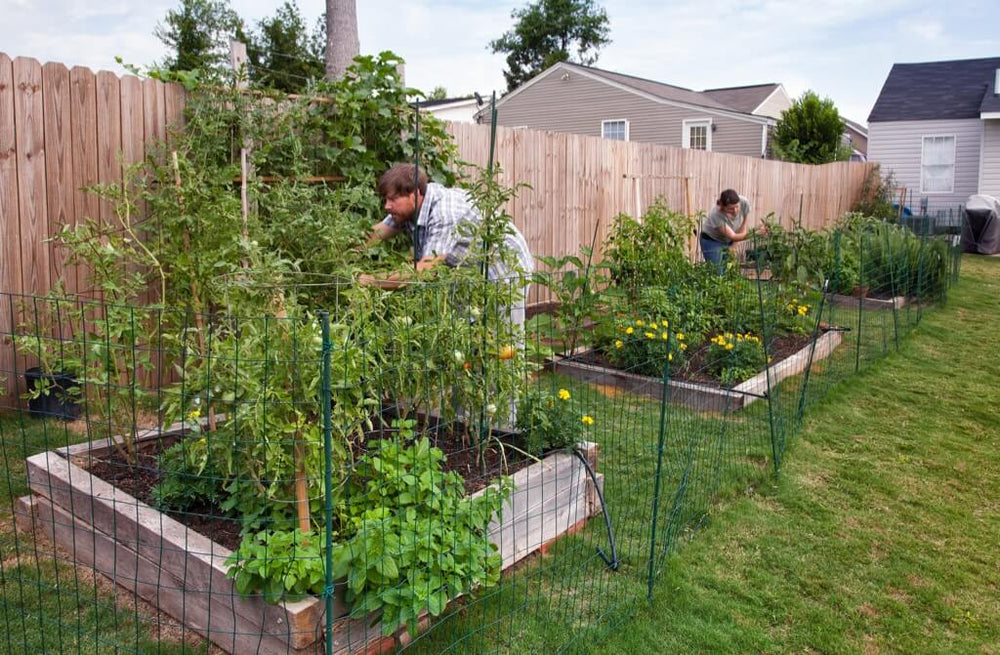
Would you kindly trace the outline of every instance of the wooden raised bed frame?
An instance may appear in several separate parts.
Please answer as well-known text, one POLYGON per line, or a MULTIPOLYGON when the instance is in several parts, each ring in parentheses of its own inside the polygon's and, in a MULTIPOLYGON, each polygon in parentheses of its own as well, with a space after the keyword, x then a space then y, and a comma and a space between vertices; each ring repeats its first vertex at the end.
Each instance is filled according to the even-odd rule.
MULTIPOLYGON (((90 567, 231 653, 286 654, 325 653, 325 600, 318 598, 270 604, 257 597, 240 597, 227 573, 225 561, 232 552, 88 472, 82 465, 92 458, 107 455, 112 447, 107 439, 43 452, 26 459, 30 494, 14 504, 17 527, 53 542, 79 564, 90 567)), ((562 535, 576 531, 601 510, 597 492, 578 457, 559 451, 513 474, 514 491, 489 529, 489 539, 498 547, 505 570, 562 535)), ((385 652, 409 640, 404 630, 386 638, 373 617, 351 619, 340 595, 335 598, 332 636, 334 654, 385 652)), ((177 426, 165 431, 142 431, 137 438, 140 443, 183 436, 184 428, 177 426)), ((598 445, 584 442, 578 447, 594 469, 598 463, 598 445)), ((603 485, 603 476, 597 474, 598 484, 603 485)), ((424 617, 422 629, 430 622, 424 617)))
MULTIPOLYGON (((898 296, 888 299, 881 299, 866 297, 860 299, 860 304, 863 309, 868 310, 893 310, 900 309, 906 306, 908 299, 904 296, 898 296)), ((855 308, 859 307, 859 298, 854 296, 835 294, 831 294, 830 299, 830 303, 834 306, 838 307, 855 308)))
MULTIPOLYGON (((672 403, 702 410, 716 411, 741 409, 765 396, 768 391, 768 376, 772 389, 786 378, 804 372, 811 361, 818 361, 829 356, 843 340, 842 332, 830 329, 815 340, 815 351, 812 341, 793 355, 771 365, 764 371, 732 388, 669 379, 668 399, 672 403)), ((584 382, 603 385, 611 385, 637 394, 659 399, 663 393, 663 384, 661 379, 578 361, 571 357, 551 359, 551 367, 555 372, 565 374, 584 382)))

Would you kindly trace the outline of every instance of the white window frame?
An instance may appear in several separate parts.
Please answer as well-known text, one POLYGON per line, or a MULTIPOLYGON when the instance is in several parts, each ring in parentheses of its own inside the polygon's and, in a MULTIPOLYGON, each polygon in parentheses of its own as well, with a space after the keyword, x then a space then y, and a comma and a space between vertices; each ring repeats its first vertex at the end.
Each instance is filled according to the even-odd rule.
POLYGON ((625 136, 624 141, 630 141, 630 121, 627 119, 621 118, 619 119, 609 119, 601 121, 601 137, 606 139, 608 138, 605 134, 605 126, 610 123, 624 123, 625 129, 625 136))
POLYGON ((955 134, 933 134, 929 135, 922 135, 921 140, 921 157, 919 174, 920 176, 920 187, 922 195, 945 195, 954 193, 956 169, 957 149, 957 138, 955 134), (951 184, 948 190, 927 191, 924 187, 925 146, 928 139, 941 139, 939 138, 952 139, 952 158, 951 165, 952 169, 951 180, 951 184))
POLYGON ((682 147, 686 149, 691 149, 691 128, 697 126, 706 126, 706 145, 705 152, 712 152, 712 142, 713 122, 713 118, 697 118, 695 119, 686 119, 682 121, 682 147))

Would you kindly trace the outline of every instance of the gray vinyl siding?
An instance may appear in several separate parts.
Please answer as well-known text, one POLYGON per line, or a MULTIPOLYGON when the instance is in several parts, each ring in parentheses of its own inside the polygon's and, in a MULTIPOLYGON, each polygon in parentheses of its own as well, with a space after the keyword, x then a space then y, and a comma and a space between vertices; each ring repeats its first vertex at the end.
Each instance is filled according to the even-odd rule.
POLYGON ((896 185, 907 189, 907 204, 917 211, 923 198, 927 197, 929 211, 954 209, 965 202, 969 195, 977 193, 979 180, 980 150, 983 137, 983 122, 977 118, 960 120, 872 122, 869 127, 868 160, 880 163, 883 175, 893 172, 896 185), (955 168, 953 193, 922 194, 920 186, 921 173, 922 136, 953 135, 956 139, 955 168))
POLYGON ((779 89, 753 112, 758 115, 771 117, 779 120, 782 112, 791 107, 791 101, 788 96, 783 90, 779 89))
POLYGON ((629 140, 681 147, 683 120, 711 118, 715 129, 712 136, 712 151, 758 157, 761 153, 761 125, 733 117, 705 112, 696 109, 663 104, 636 95, 572 72, 567 79, 560 79, 563 73, 557 70, 524 89, 498 106, 498 121, 500 125, 596 136, 600 137, 602 120, 629 120, 629 140))
POLYGON ((1000 119, 990 119, 984 121, 984 130, 982 168, 979 192, 983 194, 1000 197, 1000 119))

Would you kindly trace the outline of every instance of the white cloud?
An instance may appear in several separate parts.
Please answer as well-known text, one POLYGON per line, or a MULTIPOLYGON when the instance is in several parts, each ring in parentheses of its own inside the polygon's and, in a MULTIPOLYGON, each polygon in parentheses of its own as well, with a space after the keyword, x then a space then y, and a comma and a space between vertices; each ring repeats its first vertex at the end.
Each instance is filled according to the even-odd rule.
POLYGON ((910 18, 899 21, 899 29, 906 35, 925 41, 936 41, 940 39, 944 32, 944 26, 940 21, 915 18, 910 18))

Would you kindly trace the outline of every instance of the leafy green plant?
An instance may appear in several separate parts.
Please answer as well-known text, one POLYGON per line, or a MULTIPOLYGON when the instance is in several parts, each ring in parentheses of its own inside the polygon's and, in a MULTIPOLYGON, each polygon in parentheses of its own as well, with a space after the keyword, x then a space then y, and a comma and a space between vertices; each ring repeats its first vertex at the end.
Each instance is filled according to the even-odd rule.
POLYGON ((894 205, 895 200, 893 196, 896 186, 894 175, 891 171, 883 178, 879 164, 875 164, 868 171, 863 182, 859 199, 851 211, 885 221, 898 221, 899 211, 894 205))
POLYGON ((593 422, 593 418, 573 408, 570 391, 560 388, 556 394, 533 387, 524 394, 518 406, 517 428, 524 438, 525 449, 529 454, 540 456, 550 451, 570 447, 582 441, 585 433, 585 428, 593 422))
POLYGON ((721 333, 710 339, 707 355, 708 361, 708 370, 719 378, 723 385, 731 386, 752 377, 764 369, 767 364, 767 357, 760 338, 752 334, 727 332, 721 333))
POLYGON ((604 308, 600 291, 608 281, 602 267, 592 263, 593 249, 583 245, 581 249, 582 257, 574 255, 560 257, 540 256, 536 258, 550 270, 535 273, 532 280, 548 289, 557 303, 550 320, 546 323, 545 338, 561 340, 563 353, 570 353, 574 351, 578 342, 584 337, 583 328, 599 318, 604 308))
POLYGON ((604 253, 608 269, 615 284, 631 292, 650 286, 669 286, 678 274, 684 272, 691 267, 685 249, 695 224, 692 218, 668 209, 664 202, 657 200, 648 209, 639 221, 623 213, 616 218, 609 237, 604 246, 604 253))
POLYGON ((688 348, 686 333, 671 329, 671 322, 665 318, 635 318, 628 316, 617 316, 614 322, 614 330, 603 346, 604 353, 614 365, 625 370, 643 375, 658 376, 662 375, 667 364, 673 369, 682 365, 685 353, 688 348))
POLYGON ((500 573, 500 557, 495 546, 487 539, 487 528, 510 493, 510 483, 504 480, 475 497, 466 497, 462 477, 456 473, 441 470, 445 455, 423 436, 410 444, 387 440, 372 442, 349 479, 350 491, 341 510, 344 533, 352 536, 340 542, 334 555, 334 578, 346 577, 347 599, 354 617, 364 617, 370 612, 381 611, 382 633, 390 634, 403 624, 415 635, 419 616, 425 610, 438 617, 451 599, 497 584, 500 573))
MULTIPOLYGON (((161 481, 153 488, 154 505, 161 509, 186 512, 195 507, 217 507, 223 501, 224 495, 221 488, 222 477, 211 463, 198 470, 187 461, 187 439, 170 446, 158 458, 157 467, 162 473, 161 481)), ((197 437, 200 432, 196 416, 193 411, 189 427, 194 433, 191 440, 197 437)))
POLYGON ((324 590, 326 578, 325 571, 326 535, 296 530, 263 530, 243 538, 238 549, 226 559, 228 577, 233 578, 237 592, 243 595, 260 594, 269 602, 275 603, 283 599, 296 600, 308 594, 319 594, 324 590))

